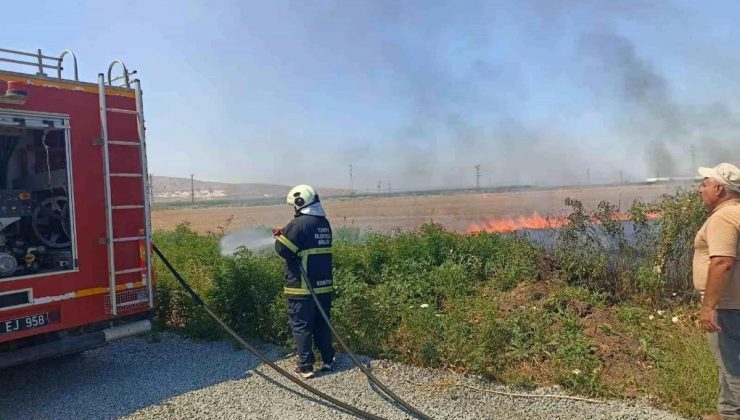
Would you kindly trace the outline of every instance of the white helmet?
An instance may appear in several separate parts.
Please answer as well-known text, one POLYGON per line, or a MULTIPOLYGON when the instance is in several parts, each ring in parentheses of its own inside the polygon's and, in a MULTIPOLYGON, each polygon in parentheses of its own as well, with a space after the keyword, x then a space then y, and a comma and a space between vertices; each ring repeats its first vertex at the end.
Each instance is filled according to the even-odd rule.
POLYGON ((320 201, 317 193, 313 187, 309 185, 298 185, 290 190, 287 196, 287 203, 293 206, 297 211, 307 206, 320 201))

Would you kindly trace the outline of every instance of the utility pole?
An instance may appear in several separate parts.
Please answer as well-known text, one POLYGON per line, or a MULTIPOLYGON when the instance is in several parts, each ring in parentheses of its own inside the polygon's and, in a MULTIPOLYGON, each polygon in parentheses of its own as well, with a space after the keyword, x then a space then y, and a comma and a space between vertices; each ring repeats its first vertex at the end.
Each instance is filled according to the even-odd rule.
POLYGON ((352 165, 350 162, 349 166, 349 170, 350 182, 351 191, 354 191, 353 174, 352 165))
POLYGON ((153 190, 154 190, 153 183, 153 174, 149 172, 148 177, 149 197, 150 203, 153 203, 154 200, 153 199, 154 195, 153 190))
POLYGON ((480 165, 475 165, 476 177, 476 189, 479 190, 480 188, 480 176, 481 178, 480 171, 480 165))
POLYGON ((388 193, 391 193, 391 183, 389 180, 388 185, 388 193))
POLYGON ((591 183, 590 168, 587 168, 586 171, 587 185, 590 185, 591 183))
POLYGON ((191 174, 191 204, 194 204, 194 176, 195 175, 191 174))

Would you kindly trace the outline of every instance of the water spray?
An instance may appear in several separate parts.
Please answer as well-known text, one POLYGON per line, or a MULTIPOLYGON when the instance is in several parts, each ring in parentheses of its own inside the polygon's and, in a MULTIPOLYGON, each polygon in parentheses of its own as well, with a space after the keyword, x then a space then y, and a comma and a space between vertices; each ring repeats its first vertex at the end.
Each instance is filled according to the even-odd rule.
POLYGON ((273 248, 274 242, 274 238, 269 230, 262 228, 247 228, 232 232, 224 236, 221 240, 220 247, 222 256, 232 256, 241 246, 255 253, 269 252, 273 248))

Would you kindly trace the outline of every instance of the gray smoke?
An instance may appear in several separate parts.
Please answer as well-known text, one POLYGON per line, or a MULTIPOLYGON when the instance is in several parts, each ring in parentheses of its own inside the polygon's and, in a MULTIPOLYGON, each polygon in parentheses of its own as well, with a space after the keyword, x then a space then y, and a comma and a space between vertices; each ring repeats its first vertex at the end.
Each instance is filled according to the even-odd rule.
POLYGON ((671 176, 694 175, 695 169, 690 167, 690 157, 692 145, 697 155, 697 163, 713 164, 734 158, 731 144, 737 144, 739 118, 726 104, 716 103, 710 106, 691 106, 679 104, 672 96, 671 89, 666 80, 649 60, 639 55, 633 42, 624 37, 608 33, 596 33, 582 36, 578 48, 586 60, 589 80, 597 83, 594 91, 603 95, 603 102, 615 104, 617 111, 612 120, 615 128, 623 137, 625 146, 641 152, 648 176, 671 176))
MULTIPOLYGON (((584 155, 573 143, 577 143, 570 133, 559 131, 558 126, 538 126, 521 121, 518 110, 507 104, 504 95, 528 97, 529 92, 516 69, 480 57, 472 58, 465 68, 451 68, 449 63, 441 61, 437 51, 444 48, 443 34, 453 33, 483 51, 498 42, 489 37, 487 26, 503 16, 517 15, 510 10, 500 14, 484 7, 472 13, 462 12, 446 22, 426 22, 423 12, 399 10, 382 18, 401 19, 423 35, 411 39, 401 38, 392 42, 367 45, 368 40, 363 40, 364 46, 393 70, 399 91, 408 102, 410 114, 406 123, 397 130, 391 150, 379 150, 367 144, 363 147, 346 147, 345 154, 356 166, 386 179, 394 178, 401 184, 425 187, 446 186, 470 186, 474 179, 473 165, 482 164, 484 174, 481 184, 486 187, 490 179, 493 184, 540 184, 548 185, 584 182, 586 169, 593 164, 593 177, 615 179, 623 163, 598 157, 584 155), (498 116, 483 122, 470 116, 481 110, 500 112, 498 116), (505 87, 498 92, 490 91, 495 86, 505 87)), ((637 146, 646 163, 645 174, 667 176, 680 174, 674 161, 687 132, 682 111, 671 99, 666 81, 644 60, 640 58, 628 40, 611 35, 588 35, 580 41, 580 52, 592 60, 586 63, 587 71, 607 75, 606 100, 620 102, 620 113, 604 117, 612 121, 625 147, 637 146)), ((359 54, 356 48, 349 54, 359 54)), ((360 19, 366 26, 369 20, 360 19)))
MULTIPOLYGON (((623 177, 634 181, 645 177, 693 175, 690 148, 696 148, 696 164, 710 164, 739 158, 734 152, 740 120, 730 103, 707 104, 706 96, 681 100, 665 71, 637 36, 662 19, 681 20, 689 14, 676 6, 638 0, 630 2, 563 0, 544 2, 468 2, 455 8, 441 3, 375 1, 361 2, 327 0, 315 2, 276 2, 278 22, 253 17, 246 8, 242 14, 269 47, 276 34, 288 34, 291 42, 273 50, 278 71, 322 82, 307 95, 295 81, 277 93, 305 100, 306 110, 331 98, 329 109, 317 115, 316 127, 328 125, 330 130, 313 132, 313 121, 278 114, 259 138, 266 147, 250 154, 250 164, 279 183, 307 182, 344 187, 349 186, 348 164, 353 164, 354 187, 374 191, 379 180, 385 190, 389 181, 398 189, 474 186, 474 165, 482 165, 481 185, 552 184, 584 183, 587 171, 594 182, 611 182, 623 177), (368 127, 363 115, 343 115, 341 100, 364 104, 358 110, 370 109, 379 127, 368 127), (321 142, 321 150, 303 157, 303 146, 321 142), (299 155, 285 165, 283 156, 299 155), (617 34, 616 26, 635 38, 617 34)), ((232 95, 236 102, 250 95, 247 88, 242 95, 232 95)), ((660 37, 650 36, 651 45, 660 45, 660 37)))

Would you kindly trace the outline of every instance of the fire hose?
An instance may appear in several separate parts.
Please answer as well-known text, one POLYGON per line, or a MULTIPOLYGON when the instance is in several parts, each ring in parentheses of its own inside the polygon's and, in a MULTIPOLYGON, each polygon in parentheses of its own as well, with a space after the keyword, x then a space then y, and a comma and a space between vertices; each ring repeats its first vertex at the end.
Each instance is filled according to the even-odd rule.
POLYGON ((362 418, 372 420, 386 420, 381 417, 369 413, 332 397, 298 379, 273 362, 262 353, 244 340, 221 320, 218 316, 214 314, 201 298, 187 283, 157 247, 153 245, 154 251, 184 289, 188 292, 195 302, 203 308, 218 324, 222 328, 241 345, 253 354, 260 360, 283 376, 302 388, 327 401, 362 418))

